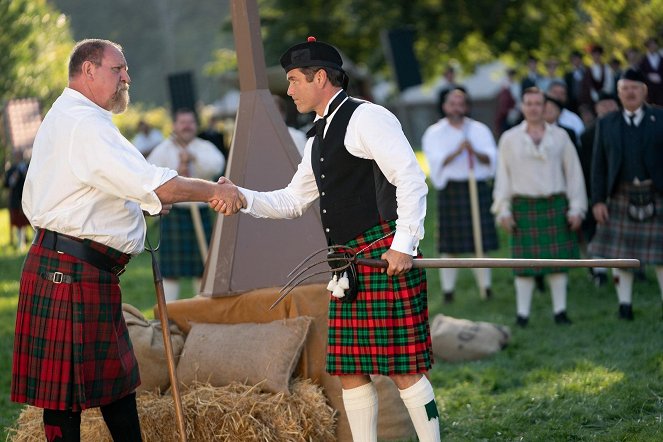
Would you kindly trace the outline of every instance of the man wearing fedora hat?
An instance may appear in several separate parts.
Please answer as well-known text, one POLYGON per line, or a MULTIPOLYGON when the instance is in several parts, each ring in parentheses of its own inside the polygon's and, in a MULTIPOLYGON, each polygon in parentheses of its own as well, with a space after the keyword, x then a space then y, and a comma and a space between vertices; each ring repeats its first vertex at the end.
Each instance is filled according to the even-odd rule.
MULTIPOLYGON (((592 210, 598 224, 596 233, 588 249, 589 255, 607 258, 637 258, 644 264, 654 265, 663 297, 663 110, 646 105, 647 89, 643 73, 630 67, 618 81, 618 95, 624 110, 611 112, 597 122, 592 162, 592 210)), ((632 298, 633 273, 615 268, 613 272, 619 301, 619 318, 633 321, 632 298)))
POLYGON ((329 245, 341 245, 351 249, 361 257, 385 259, 388 263, 387 271, 358 266, 355 274, 348 274, 350 288, 334 290, 329 302, 329 325, 326 368, 329 373, 340 377, 344 404, 353 437, 357 441, 377 441, 377 393, 369 375, 378 374, 389 376, 398 387, 421 441, 439 441, 439 418, 433 389, 425 374, 433 365, 428 317, 425 272, 420 269, 412 269, 412 258, 419 255, 418 243, 423 238, 427 188, 424 175, 396 117, 383 107, 350 97, 345 92, 348 82, 339 52, 332 46, 309 37, 308 41, 289 48, 280 59, 289 83, 288 92, 300 113, 316 112, 316 118, 305 147, 302 161, 288 187, 270 192, 258 192, 240 189, 247 199, 245 211, 255 217, 292 218, 299 216, 319 198, 321 222, 329 245))

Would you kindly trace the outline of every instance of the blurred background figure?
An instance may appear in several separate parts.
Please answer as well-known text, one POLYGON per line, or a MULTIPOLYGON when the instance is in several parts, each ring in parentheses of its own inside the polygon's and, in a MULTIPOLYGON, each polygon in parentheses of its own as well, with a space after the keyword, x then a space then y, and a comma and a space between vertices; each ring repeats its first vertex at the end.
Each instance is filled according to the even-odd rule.
POLYGON ((497 97, 497 101, 494 130, 497 136, 501 135, 504 131, 514 126, 521 120, 520 105, 520 84, 516 80, 516 70, 511 68, 506 71, 506 76, 497 97))
MULTIPOLYGON (((505 132, 499 140, 497 169, 492 210, 498 222, 511 236, 511 250, 514 258, 555 258, 560 259, 577 258, 579 254, 576 231, 580 228, 587 206, 586 192, 581 168, 575 148, 566 132, 544 121, 544 94, 536 87, 525 91, 523 95, 522 111, 525 119, 521 124, 505 132)), ((551 290, 555 324, 571 324, 566 312, 566 303, 568 278, 567 269, 514 269, 517 313, 516 324, 524 328, 528 324, 535 281, 534 276, 546 274, 551 290)))
MULTIPOLYGON (((595 105, 596 120, 591 124, 581 136, 581 145, 579 149, 579 156, 585 180, 585 184, 588 198, 591 198, 591 171, 592 155, 596 130, 597 121, 608 114, 619 110, 618 101, 616 95, 601 93, 595 105)), ((596 221, 591 210, 588 210, 581 229, 581 251, 587 256, 587 247, 593 238, 596 231, 596 221)), ((590 268, 589 272, 594 284, 598 287, 605 285, 607 281, 607 269, 603 268, 590 268)))
POLYGON ((609 65, 603 61, 604 48, 600 45, 593 45, 590 50, 590 55, 592 59, 592 63, 587 67, 584 79, 583 88, 579 104, 585 104, 591 107, 598 99, 600 92, 609 93, 614 93, 615 84, 613 71, 609 65))
MULTIPOLYGON (((644 265, 654 265, 663 300, 663 196, 663 110, 646 104, 647 89, 646 78, 642 72, 630 69, 624 73, 618 84, 618 95, 623 108, 622 112, 611 112, 600 120, 596 129, 591 172, 593 213, 598 225, 593 239, 588 248, 589 255, 607 258, 636 258, 644 265)), ((632 292, 634 273, 623 269, 612 269, 619 303, 618 318, 633 321, 632 292)))
POLYGON ((301 156, 303 156, 306 143, 308 138, 305 132, 298 129, 287 124, 287 105, 285 100, 281 97, 277 95, 273 95, 274 100, 276 105, 280 112, 286 124, 289 133, 297 149, 301 156))
POLYGON ((537 85, 538 88, 543 91, 547 90, 550 84, 554 81, 564 81, 558 74, 557 70, 559 65, 559 61, 556 58, 552 57, 545 61, 546 75, 541 77, 540 78, 537 85))
POLYGON ((21 250, 25 249, 26 243, 26 227, 30 225, 24 213, 22 207, 22 201, 23 189, 28 168, 28 164, 24 157, 23 151, 13 151, 12 165, 5 174, 4 186, 9 189, 9 199, 8 204, 10 216, 10 243, 14 244, 14 237, 16 240, 16 247, 21 250))
MULTIPOLYGON (((586 66, 584 65, 581 52, 577 51, 573 51, 570 56, 570 60, 571 68, 565 73, 564 78, 567 89, 567 106, 570 111, 577 112, 586 70, 586 66)), ((547 87, 544 91, 548 91, 547 87)))
MULTIPOLYGON (((178 300, 180 288, 179 277, 193 277, 193 293, 198 294, 205 258, 205 249, 210 240, 212 228, 212 216, 206 203, 175 203, 167 216, 161 218, 161 246, 159 250, 159 257, 166 301, 178 300), (201 248, 200 239, 204 234, 204 243, 201 248)), ((196 116, 191 109, 179 109, 174 113, 173 132, 170 137, 157 146, 147 158, 149 163, 176 170, 180 176, 207 179, 216 179, 225 166, 225 159, 215 145, 196 136, 197 130, 196 116)))
POLYGON ((229 157, 229 150, 226 146, 223 132, 220 130, 219 126, 222 120, 220 116, 213 114, 210 117, 206 128, 198 133, 198 138, 211 142, 217 148, 224 158, 224 168, 218 173, 222 176, 225 172, 225 164, 227 164, 229 157))
POLYGON ((137 132, 132 141, 132 143, 146 158, 156 146, 163 141, 163 134, 157 129, 152 127, 145 120, 140 120, 137 127, 137 132))
MULTIPOLYGON (((438 251, 444 259, 461 254, 474 254, 475 248, 473 232, 469 185, 470 166, 472 168, 477 187, 483 250, 489 251, 498 249, 498 243, 494 220, 490 213, 492 185, 488 182, 494 177, 497 152, 492 132, 485 124, 466 117, 468 110, 467 95, 457 88, 447 94, 443 105, 446 117, 429 127, 422 136, 422 149, 429 163, 431 180, 437 191, 438 213, 438 251)), ((445 303, 453 302, 458 269, 440 269, 440 276, 445 303)), ((491 269, 473 269, 479 287, 485 290, 486 297, 491 297, 491 269)))
POLYGON ((448 65, 445 70, 443 75, 444 79, 444 82, 438 93, 437 102, 437 109, 443 119, 444 115, 444 103, 446 95, 451 91, 457 89, 461 90, 466 92, 464 86, 456 81, 456 70, 452 65, 448 65))
POLYGON ((663 106, 663 67, 662 56, 655 38, 650 38, 645 41, 646 53, 640 63, 640 69, 645 76, 645 80, 648 90, 647 100, 649 104, 663 106))
POLYGON ((566 82, 555 80, 550 85, 546 91, 546 95, 560 102, 564 107, 561 112, 558 119, 559 124, 565 127, 572 129, 578 139, 585 129, 584 122, 578 115, 567 108, 568 96, 566 82))

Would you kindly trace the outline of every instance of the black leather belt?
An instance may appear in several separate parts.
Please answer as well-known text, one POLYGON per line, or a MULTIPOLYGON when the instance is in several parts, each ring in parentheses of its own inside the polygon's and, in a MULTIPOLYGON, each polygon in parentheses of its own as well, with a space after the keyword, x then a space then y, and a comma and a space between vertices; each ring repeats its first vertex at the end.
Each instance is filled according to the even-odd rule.
POLYGON ((39 229, 34 238, 33 244, 39 244, 43 247, 57 252, 61 252, 75 257, 100 269, 114 274, 118 276, 125 272, 125 266, 99 251, 92 248, 81 240, 76 239, 56 232, 44 229, 39 229))

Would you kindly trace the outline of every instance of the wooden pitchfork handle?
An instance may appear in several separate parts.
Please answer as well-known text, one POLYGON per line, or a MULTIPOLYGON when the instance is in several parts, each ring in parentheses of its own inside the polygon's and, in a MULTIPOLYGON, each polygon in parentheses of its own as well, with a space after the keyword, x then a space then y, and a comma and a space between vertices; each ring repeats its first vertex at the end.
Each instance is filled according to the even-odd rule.
POLYGON ((180 392, 175 367, 175 359, 172 345, 167 313, 165 297, 163 285, 163 280, 158 263, 153 250, 149 250, 152 257, 152 267, 156 294, 159 319, 161 325, 168 370, 169 378, 171 386, 171 393, 174 400, 176 419, 181 442, 187 442, 185 422, 180 392))
MULTIPOLYGON (((500 258, 423 258, 419 259, 413 259, 413 268, 567 268, 590 267, 627 268, 636 268, 640 267, 640 261, 636 259, 522 259, 500 258)), ((387 268, 389 263, 385 260, 362 258, 355 258, 355 264, 378 268, 387 268)))

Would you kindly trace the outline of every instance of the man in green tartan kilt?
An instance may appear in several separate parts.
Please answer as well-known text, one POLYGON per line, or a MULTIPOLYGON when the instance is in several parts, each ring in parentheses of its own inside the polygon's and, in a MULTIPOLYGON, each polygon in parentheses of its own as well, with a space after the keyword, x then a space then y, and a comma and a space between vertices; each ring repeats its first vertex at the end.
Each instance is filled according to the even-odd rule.
POLYGON ((257 192, 240 188, 247 201, 246 212, 253 216, 278 219, 299 217, 316 200, 320 200, 320 215, 328 245, 346 245, 362 257, 385 259, 388 263, 387 271, 360 266, 349 276, 348 289, 344 290, 341 282, 332 292, 329 303, 329 328, 327 352, 327 372, 340 377, 345 411, 355 441, 377 441, 377 393, 369 375, 376 374, 388 375, 395 383, 409 412, 420 441, 440 441, 439 417, 433 389, 425 374, 433 364, 428 319, 425 272, 420 269, 412 269, 412 258, 418 255, 418 245, 423 236, 427 188, 424 175, 396 117, 383 107, 349 97, 344 90, 348 81, 338 50, 309 36, 308 42, 292 46, 280 59, 289 83, 288 93, 301 113, 316 111, 316 120, 306 145, 302 161, 288 187, 270 192, 257 192))
MULTIPOLYGON (((493 197, 494 201, 492 209, 500 225, 511 234, 511 249, 514 258, 565 259, 578 257, 579 253, 576 232, 580 226, 587 207, 587 200, 581 165, 574 146, 568 135, 563 129, 545 122, 543 116, 545 96, 538 88, 529 88, 523 93, 522 109, 525 119, 523 123, 505 132, 500 139, 498 147, 499 157, 493 197)), ((551 288, 554 318, 556 324, 571 324, 566 313, 567 269, 514 269, 517 307, 517 324, 524 327, 528 324, 535 276, 546 274, 551 288)))

